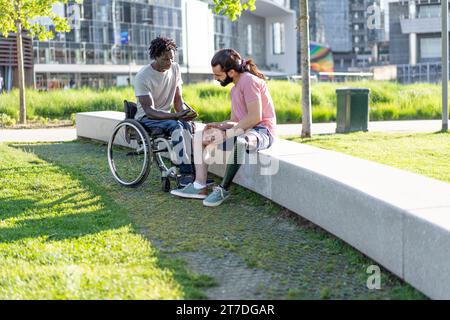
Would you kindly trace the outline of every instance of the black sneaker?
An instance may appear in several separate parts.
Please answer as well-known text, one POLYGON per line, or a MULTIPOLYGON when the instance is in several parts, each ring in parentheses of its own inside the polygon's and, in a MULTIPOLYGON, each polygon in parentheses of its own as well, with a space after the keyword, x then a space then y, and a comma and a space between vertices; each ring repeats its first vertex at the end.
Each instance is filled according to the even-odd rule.
MULTIPOLYGON (((185 187, 191 183, 195 182, 193 181, 195 180, 193 175, 191 174, 187 174, 185 175, 181 175, 181 176, 178 181, 180 187, 185 187)), ((207 179, 207 181, 206 186, 208 187, 213 185, 214 184, 214 180, 212 179, 207 179)))

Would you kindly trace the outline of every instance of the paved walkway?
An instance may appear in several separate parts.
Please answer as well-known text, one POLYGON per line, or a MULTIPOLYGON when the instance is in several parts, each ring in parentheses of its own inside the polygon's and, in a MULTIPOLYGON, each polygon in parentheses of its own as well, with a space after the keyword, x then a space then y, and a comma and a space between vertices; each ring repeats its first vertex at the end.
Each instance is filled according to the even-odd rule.
MULTIPOLYGON (((0 129, 0 142, 46 142, 67 141, 76 140, 76 128, 53 128, 51 129, 0 129)), ((369 123, 369 131, 374 132, 435 132, 441 130, 442 120, 415 120, 413 121, 378 121, 369 123)), ((298 124, 277 125, 278 136, 300 135, 302 126, 298 124)), ((336 127, 336 123, 314 123, 312 126, 312 134, 331 134, 335 133, 336 127)))
POLYGON ((75 128, 53 128, 49 129, 0 129, 0 142, 50 142, 65 141, 69 141, 77 139, 76 130, 75 128))

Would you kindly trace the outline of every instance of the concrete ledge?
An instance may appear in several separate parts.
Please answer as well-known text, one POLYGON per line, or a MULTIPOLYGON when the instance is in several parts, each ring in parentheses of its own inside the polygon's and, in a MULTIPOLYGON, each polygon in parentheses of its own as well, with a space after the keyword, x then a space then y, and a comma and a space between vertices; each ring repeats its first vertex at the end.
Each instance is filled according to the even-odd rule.
POLYGON ((125 119, 125 115, 123 112, 109 111, 103 111, 99 112, 92 112, 76 113, 76 125, 77 137, 88 138, 96 140, 108 142, 116 125, 121 121, 125 119))
MULTIPOLYGON (((274 143, 273 147, 258 154, 258 164, 247 164, 243 166, 236 177, 235 182, 260 194, 304 217, 345 241, 383 266, 431 298, 438 299, 450 299, 450 207, 450 184, 442 182, 419 175, 339 153, 279 139, 274 143), (278 168, 274 175, 263 175, 270 169, 278 168)), ((109 139, 108 133, 120 119, 116 113, 87 113, 77 115, 77 132, 79 136, 105 141, 109 139)), ((211 165, 210 171, 220 176, 224 173, 224 165, 211 165)))

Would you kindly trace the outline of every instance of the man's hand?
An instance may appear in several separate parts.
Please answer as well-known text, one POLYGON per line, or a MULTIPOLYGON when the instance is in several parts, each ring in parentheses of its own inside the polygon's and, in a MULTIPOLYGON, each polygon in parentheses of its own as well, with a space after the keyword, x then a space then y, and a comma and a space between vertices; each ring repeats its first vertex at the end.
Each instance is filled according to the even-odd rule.
POLYGON ((175 119, 178 120, 185 120, 185 118, 187 118, 190 114, 190 110, 182 110, 184 111, 177 112, 173 114, 175 119))
POLYGON ((226 131, 221 130, 216 128, 211 128, 207 129, 205 128, 203 132, 203 144, 205 145, 214 144, 218 144, 223 143, 226 139, 226 131))
POLYGON ((213 128, 225 131, 226 130, 231 129, 235 127, 237 123, 229 121, 225 121, 223 122, 215 122, 206 124, 205 129, 205 130, 208 129, 213 128))
POLYGON ((179 114, 178 120, 191 121, 197 117, 198 115, 190 110, 189 109, 176 113, 179 114))
POLYGON ((205 130, 211 129, 213 128, 217 129, 221 129, 221 125, 222 125, 221 123, 213 122, 214 123, 210 123, 206 124, 206 125, 204 129, 205 130))

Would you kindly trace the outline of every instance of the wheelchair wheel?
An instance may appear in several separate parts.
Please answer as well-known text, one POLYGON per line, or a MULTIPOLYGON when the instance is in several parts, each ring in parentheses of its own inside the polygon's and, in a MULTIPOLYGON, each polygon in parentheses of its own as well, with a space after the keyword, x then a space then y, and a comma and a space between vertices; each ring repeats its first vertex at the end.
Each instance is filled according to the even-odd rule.
POLYGON ((136 187, 143 183, 149 174, 151 164, 153 160, 153 155, 150 146, 150 140, 146 131, 138 121, 128 119, 119 123, 115 128, 108 144, 108 161, 111 172, 118 183, 127 187, 136 187))

